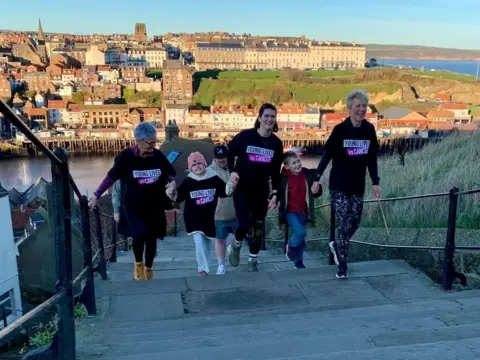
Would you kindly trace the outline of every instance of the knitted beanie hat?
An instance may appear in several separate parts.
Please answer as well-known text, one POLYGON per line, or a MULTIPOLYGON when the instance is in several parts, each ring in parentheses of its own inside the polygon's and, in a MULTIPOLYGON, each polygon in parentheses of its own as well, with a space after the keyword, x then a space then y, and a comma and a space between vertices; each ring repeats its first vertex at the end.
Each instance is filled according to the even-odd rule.
POLYGON ((197 152, 195 152, 190 154, 187 161, 188 163, 188 169, 191 170, 193 166, 199 164, 203 164, 207 167, 207 163, 204 157, 201 153, 197 152))

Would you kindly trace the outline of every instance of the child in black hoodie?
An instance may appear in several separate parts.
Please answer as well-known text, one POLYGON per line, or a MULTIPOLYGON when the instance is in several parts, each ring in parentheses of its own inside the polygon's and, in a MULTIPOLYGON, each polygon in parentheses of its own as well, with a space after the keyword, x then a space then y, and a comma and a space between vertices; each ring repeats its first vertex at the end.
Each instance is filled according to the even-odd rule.
POLYGON ((313 212, 314 208, 314 198, 318 197, 322 195, 321 187, 312 187, 316 173, 316 169, 309 169, 303 168, 300 157, 294 151, 288 151, 284 153, 282 176, 280 184, 279 198, 280 202, 279 209, 279 220, 280 224, 286 224, 292 229, 292 235, 288 243, 286 256, 288 260, 293 261, 296 269, 306 268, 303 262, 303 256, 306 246, 306 226, 307 222, 314 222, 313 212))
POLYGON ((213 170, 207 168, 207 164, 203 155, 198 152, 193 152, 188 158, 188 167, 190 171, 188 176, 177 189, 174 182, 170 183, 167 188, 167 195, 173 200, 179 203, 185 201, 184 214, 184 219, 188 235, 192 235, 194 239, 195 243, 197 263, 199 275, 204 276, 208 275, 211 256, 211 240, 216 238, 214 217, 218 198, 223 198, 231 195, 236 185, 233 181, 229 181, 226 185, 222 178, 221 180, 213 170))

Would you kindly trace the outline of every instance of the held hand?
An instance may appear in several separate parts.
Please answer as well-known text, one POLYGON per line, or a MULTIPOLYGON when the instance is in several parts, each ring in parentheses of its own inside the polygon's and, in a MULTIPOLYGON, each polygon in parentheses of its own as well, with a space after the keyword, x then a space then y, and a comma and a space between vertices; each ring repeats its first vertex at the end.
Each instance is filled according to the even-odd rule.
POLYGON ((275 195, 274 194, 270 200, 269 199, 268 210, 270 211, 274 210, 277 206, 277 196, 275 195))
POLYGON ((96 196, 94 195, 93 195, 88 204, 89 208, 93 209, 94 208, 97 206, 97 200, 98 200, 96 196))
POLYGON ((376 199, 380 199, 381 197, 381 189, 379 185, 375 185, 373 186, 374 190, 374 195, 376 199))
POLYGON ((231 180, 229 180, 229 185, 232 190, 236 190, 235 189, 237 185, 237 182, 235 182, 231 180))
POLYGON ((320 190, 320 183, 317 181, 313 182, 313 183, 311 187, 312 194, 318 194, 320 190))
POLYGON ((175 180, 174 180, 167 184, 166 188, 166 192, 168 196, 173 196, 175 194, 176 190, 176 184, 175 180))
POLYGON ((240 178, 239 177, 238 173, 234 172, 233 171, 230 175, 230 181, 231 181, 235 184, 237 184, 240 178))
POLYGON ((116 212, 115 212, 113 216, 114 217, 114 221, 118 223, 119 223, 120 217, 120 213, 116 212))

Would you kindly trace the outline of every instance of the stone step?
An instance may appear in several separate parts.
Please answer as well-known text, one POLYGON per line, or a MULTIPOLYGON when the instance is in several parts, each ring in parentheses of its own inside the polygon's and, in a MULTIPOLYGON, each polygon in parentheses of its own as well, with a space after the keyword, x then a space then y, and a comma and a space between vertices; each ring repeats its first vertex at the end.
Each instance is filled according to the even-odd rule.
POLYGON ((286 339, 291 342, 311 337, 330 336, 334 334, 351 335, 366 333, 379 332, 406 331, 435 329, 445 325, 434 317, 425 317, 423 318, 391 320, 372 322, 347 322, 337 323, 333 321, 329 323, 323 323, 313 322, 308 320, 282 323, 282 325, 272 323, 265 326, 260 325, 240 328, 235 327, 227 327, 211 329, 200 329, 175 333, 175 337, 168 333, 159 333, 151 332, 146 334, 132 335, 105 335, 101 343, 110 345, 114 352, 109 354, 125 355, 134 347, 138 353, 140 346, 147 352, 154 348, 164 351, 179 349, 201 348, 207 346, 224 346, 238 344, 252 344, 266 340, 270 341, 286 339))
POLYGON ((313 354, 305 356, 295 357, 281 357, 274 360, 366 360, 427 360, 435 359, 444 360, 475 360, 480 358, 480 338, 464 340, 456 341, 447 341, 417 345, 399 346, 378 348, 360 351, 341 351, 333 353, 323 354, 313 354))
MULTIPOLYGON (((149 360, 153 359, 172 360, 186 359, 191 360, 220 359, 275 359, 281 357, 288 357, 313 354, 314 350, 318 354, 335 352, 340 343, 345 350, 364 350, 374 348, 374 344, 362 335, 333 335, 295 339, 294 343, 283 338, 279 341, 271 341, 267 339, 260 339, 253 343, 243 342, 245 343, 223 346, 216 346, 215 338, 211 338, 202 348, 183 349, 179 347, 169 351, 164 351, 156 342, 145 343, 134 346, 130 344, 128 353, 118 354, 111 352, 116 352, 115 347, 91 347, 91 353, 78 353, 79 359, 93 359, 96 355, 98 359, 111 360, 115 359, 136 360, 149 360)), ((241 338, 244 334, 230 334, 241 338)))
POLYGON ((384 320, 406 319, 420 317, 435 316, 446 324, 451 325, 467 324, 471 322, 480 322, 480 297, 463 299, 429 299, 410 301, 399 301, 398 303, 378 304, 373 307, 370 301, 361 305, 353 303, 340 309, 330 309, 324 306, 315 308, 311 306, 277 310, 238 312, 234 314, 207 316, 189 316, 179 319, 170 319, 159 321, 135 321, 94 323, 93 327, 99 331, 108 330, 108 334, 130 334, 169 333, 165 336, 177 337, 176 332, 186 332, 201 329, 207 331, 216 332, 228 327, 238 329, 234 332, 242 332, 244 327, 253 326, 260 326, 267 327, 273 324, 282 326, 283 323, 299 321, 314 321, 320 324, 373 322, 384 320), (309 320, 303 320, 307 312, 309 320))
MULTIPOLYGON (((250 288, 274 283, 278 285, 292 284, 300 281, 322 281, 335 279, 335 266, 322 265, 317 267, 298 270, 292 269, 280 269, 275 272, 241 273, 233 273, 223 276, 210 276, 206 277, 192 276, 182 278, 162 279, 154 279, 150 281, 136 282, 132 280, 127 280, 118 282, 97 280, 95 286, 102 294, 115 295, 150 294, 183 291, 189 289, 199 291, 230 289, 246 286, 250 288)), ((404 274, 420 274, 403 261, 399 260, 388 261, 387 260, 374 261, 349 264, 349 279, 355 279, 404 274)))
MULTIPOLYGON (((105 347, 105 353, 109 356, 102 359, 146 359, 155 356, 162 359, 211 359, 232 358, 253 359, 272 359, 297 357, 307 355, 332 353, 340 351, 367 350, 375 348, 437 343, 448 341, 454 341, 477 338, 480 330, 480 323, 471 325, 434 327, 420 330, 395 331, 380 328, 372 331, 360 329, 357 334, 352 334, 341 332, 342 335, 334 335, 335 331, 326 336, 324 332, 290 332, 288 336, 280 331, 266 334, 259 333, 257 337, 254 327, 248 334, 240 333, 234 335, 239 338, 229 341, 224 337, 192 338, 188 341, 182 340, 137 342, 134 347, 130 344, 115 344, 111 346, 105 347)), ((233 336, 232 332, 227 334, 233 336)))
POLYGON ((131 327, 113 328, 105 333, 104 340, 110 343, 135 342, 176 339, 182 339, 212 336, 221 340, 224 334, 247 334, 253 327, 256 334, 269 332, 282 333, 287 337, 288 333, 304 332, 307 328, 307 334, 316 332, 337 333, 359 332, 365 330, 371 331, 383 329, 393 331, 433 328, 442 326, 467 325, 480 323, 480 310, 472 312, 448 309, 431 309, 423 311, 409 311, 357 316, 342 316, 338 314, 334 316, 326 316, 322 312, 314 313, 302 314, 273 318, 262 318, 263 322, 257 321, 253 323, 225 325, 197 328, 187 328, 183 326, 181 330, 175 330, 171 327, 153 324, 146 322, 141 326, 137 325, 131 327))

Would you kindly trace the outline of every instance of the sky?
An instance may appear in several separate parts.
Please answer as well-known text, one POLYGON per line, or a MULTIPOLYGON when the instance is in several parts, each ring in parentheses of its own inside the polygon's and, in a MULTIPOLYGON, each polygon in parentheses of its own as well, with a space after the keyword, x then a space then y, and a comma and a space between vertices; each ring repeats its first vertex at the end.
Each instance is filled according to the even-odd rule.
POLYGON ((133 33, 136 21, 146 23, 148 36, 171 32, 225 31, 232 33, 249 33, 253 35, 290 36, 305 35, 309 38, 319 40, 355 41, 361 43, 420 45, 467 49, 480 49, 480 0, 404 0, 400 1, 376 0, 243 0, 236 1, 214 0, 78 0, 71 4, 57 0, 22 0, 22 8, 14 1, 3 1, 0 12, 0 29, 19 30, 36 30, 39 17, 45 32, 64 32, 77 34, 100 33, 133 33))

